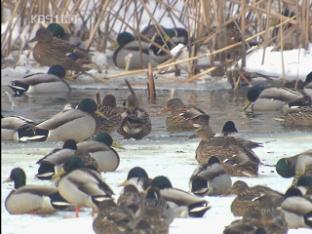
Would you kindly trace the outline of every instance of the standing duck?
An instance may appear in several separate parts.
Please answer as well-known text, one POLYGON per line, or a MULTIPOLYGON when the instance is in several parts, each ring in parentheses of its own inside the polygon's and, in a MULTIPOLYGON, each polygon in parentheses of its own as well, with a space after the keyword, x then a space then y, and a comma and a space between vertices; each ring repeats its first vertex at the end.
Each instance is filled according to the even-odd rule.
POLYGON ((78 72, 85 71, 85 68, 78 63, 67 55, 74 52, 74 53, 81 58, 85 59, 89 58, 88 54, 84 51, 71 44, 66 41, 53 37, 53 34, 48 29, 44 28, 38 29, 34 38, 29 42, 33 42, 38 41, 33 49, 33 56, 38 63, 43 66, 51 66, 56 64, 60 64, 67 70, 73 70, 78 72))
POLYGON ((117 132, 122 135, 125 139, 133 138, 137 140, 141 139, 147 135, 151 132, 152 126, 150 118, 148 113, 143 109, 139 107, 139 101, 129 82, 126 79, 126 83, 131 93, 132 94, 128 96, 126 103, 126 111, 121 114, 123 115, 121 115, 123 119, 120 127, 117 132))
POLYGON ((24 94, 36 94, 41 93, 39 94, 52 93, 69 93, 70 89, 69 85, 65 82, 64 78, 66 73, 64 68, 60 65, 52 65, 46 74, 42 73, 38 73, 29 75, 20 80, 15 80, 10 82, 9 86, 12 90, 16 96, 20 96, 24 94))
POLYGON ((95 117, 95 114, 97 107, 96 103, 92 99, 86 98, 81 101, 75 109, 68 109, 58 113, 47 120, 37 125, 36 126, 36 137, 31 137, 26 140, 33 141, 65 141, 68 139, 72 139, 78 142, 85 140, 91 137, 95 132, 97 128, 97 121, 95 117), (38 139, 37 133, 37 132, 44 131, 45 135, 38 139))
POLYGON ((78 154, 80 151, 85 152, 86 152, 90 154, 92 158, 94 158, 98 164, 98 168, 100 172, 110 172, 114 171, 118 168, 120 161, 120 159, 118 153, 112 148, 111 147, 113 144, 113 140, 110 135, 104 132, 101 133, 99 133, 93 138, 95 139, 85 141, 78 143, 77 147, 78 149, 78 154))
POLYGON ((193 173, 190 179, 190 189, 193 194, 202 196, 205 195, 213 196, 218 195, 224 195, 228 193, 231 189, 232 185, 231 177, 226 173, 218 158, 213 156, 209 160, 207 164, 199 165, 197 169, 193 173))
POLYGON ((76 215, 78 218, 79 214, 80 207, 90 207, 97 211, 97 204, 106 199, 114 194, 110 187, 105 183, 98 172, 92 169, 86 167, 83 161, 78 157, 74 156, 66 160, 63 167, 65 174, 61 177, 57 183, 57 187, 60 194, 69 202, 76 207, 76 215))
POLYGON ((10 177, 4 182, 14 181, 14 188, 7 197, 5 201, 5 206, 7 210, 10 214, 47 214, 55 212, 57 208, 63 208, 70 207, 70 205, 58 192, 57 188, 55 187, 43 185, 26 185, 26 175, 23 169, 19 168, 15 168, 11 170, 10 177), (59 205, 54 207, 53 203, 57 203, 59 205))

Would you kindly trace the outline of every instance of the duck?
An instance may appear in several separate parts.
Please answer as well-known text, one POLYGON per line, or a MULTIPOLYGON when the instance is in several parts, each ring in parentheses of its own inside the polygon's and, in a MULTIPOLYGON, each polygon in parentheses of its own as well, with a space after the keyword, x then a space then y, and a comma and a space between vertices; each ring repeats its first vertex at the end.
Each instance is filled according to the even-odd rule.
POLYGON ((213 156, 211 156, 207 164, 199 165, 198 167, 193 173, 190 179, 190 191, 196 195, 202 196, 205 195, 211 196, 224 195, 228 194, 230 192, 232 185, 231 177, 226 173, 218 158, 213 156))
POLYGON ((210 115, 201 115, 194 118, 188 118, 193 124, 197 129, 194 134, 201 139, 201 140, 195 152, 196 155, 195 158, 199 164, 204 164, 208 162, 210 157, 214 156, 218 158, 223 166, 225 170, 229 175, 234 176, 242 176, 253 177, 258 175, 258 171, 260 160, 254 152, 252 148, 260 147, 262 144, 255 142, 230 136, 215 136, 214 131, 210 128, 209 123, 210 115))
POLYGON ((52 32, 45 28, 42 27, 37 30, 34 38, 29 41, 32 42, 37 42, 33 49, 33 56, 36 61, 42 66, 51 66, 57 64, 61 65, 67 70, 72 70, 78 72, 83 72, 87 70, 74 60, 69 57, 68 58, 68 54, 75 52, 76 55, 79 55, 80 58, 89 60, 89 56, 87 52, 78 48, 66 41, 60 39, 53 36, 52 32))
POLYGON ((296 107, 291 107, 284 115, 276 117, 273 119, 279 122, 285 126, 290 127, 312 127, 312 106, 294 106, 296 107))
POLYGON ((76 217, 80 217, 79 216, 80 207, 91 207, 94 211, 98 210, 98 204, 109 197, 111 197, 114 193, 108 184, 105 183, 98 171, 88 168, 85 165, 81 158, 73 156, 73 157, 66 159, 63 165, 63 172, 59 172, 57 176, 61 178, 59 178, 56 183, 58 190, 62 197, 63 197, 75 207, 76 217))
POLYGON ((15 80, 10 82, 9 86, 13 91, 15 96, 20 96, 24 94, 33 94, 62 93, 66 94, 71 91, 70 87, 64 79, 66 72, 62 65, 54 65, 49 68, 48 73, 38 73, 29 75, 20 80, 15 80))
POLYGON ((139 40, 135 39, 131 33, 127 32, 122 32, 117 35, 118 48, 114 51, 113 56, 113 61, 116 67, 127 70, 142 69, 147 68, 150 63, 153 68, 161 63, 162 63, 171 58, 171 54, 159 55, 155 55, 153 51, 150 47, 149 43, 139 40))
POLYGON ((25 172, 22 168, 16 167, 11 170, 9 178, 3 182, 14 182, 14 188, 5 199, 5 206, 7 211, 11 214, 50 214, 55 212, 59 209, 71 208, 71 206, 58 192, 57 188, 53 186, 43 185, 26 185, 26 176, 25 172))
POLYGON ((284 158, 280 158, 277 162, 275 168, 276 168, 276 172, 281 176, 285 178, 298 177, 302 175, 308 175, 312 172, 311 165, 312 153, 312 149, 310 149, 291 157, 284 158))
POLYGON ((272 111, 281 110, 287 105, 292 103, 296 103, 296 105, 306 106, 307 105, 311 105, 311 97, 307 96, 305 93, 285 88, 281 88, 275 87, 265 88, 261 86, 256 85, 248 89, 247 96, 247 103, 244 107, 244 112, 250 105, 252 111, 272 111))
POLYGON ((98 124, 95 114, 97 107, 95 101, 89 98, 86 98, 81 101, 75 109, 70 109, 64 110, 58 113, 46 120, 40 123, 35 126, 35 137, 30 136, 30 137, 23 139, 26 141, 65 141, 68 139, 72 139, 78 142, 85 140, 91 137, 96 131, 98 124), (45 134, 41 134, 42 138, 39 138, 37 132, 42 132, 45 134))
POLYGON ((232 223, 225 227, 223 234, 268 234, 264 228, 250 222, 240 219, 241 220, 236 220, 232 222, 232 223))
POLYGON ((34 128, 36 124, 33 120, 26 118, 22 116, 15 115, 3 117, 5 116, 1 115, 1 137, 2 141, 10 141, 17 142, 22 141, 24 137, 30 135, 34 135, 34 131, 33 128, 34 128))
POLYGON ((117 205, 121 207, 129 212, 133 218, 139 218, 140 215, 142 211, 143 205, 144 195, 144 191, 140 192, 138 188, 133 184, 129 184, 125 185, 117 201, 117 205))
POLYGON ((245 216, 249 211, 257 209, 267 213, 271 212, 271 210, 277 208, 281 204, 284 199, 284 195, 268 187, 259 185, 253 187, 249 187, 244 181, 238 180, 233 184, 231 192, 237 196, 233 201, 231 205, 231 210, 234 216, 245 216))
POLYGON ((223 136, 226 136, 224 137, 228 136, 233 135, 237 133, 238 133, 238 131, 234 122, 232 121, 229 121, 225 122, 223 126, 222 131, 223 136))
POLYGON ((129 82, 126 79, 126 83, 131 93, 128 97, 126 103, 126 109, 121 115, 123 119, 119 129, 116 131, 126 139, 133 138, 136 140, 139 140, 151 133, 152 127, 152 126, 150 118, 148 112, 147 112, 143 109, 139 107, 139 101, 129 82))
POLYGON ((160 194, 171 206, 175 213, 175 217, 183 217, 187 216, 194 217, 203 217, 206 211, 210 209, 209 202, 199 197, 192 195, 192 194, 180 189, 174 188, 168 177, 164 176, 156 176, 151 182, 151 186, 158 188, 160 190, 160 194))
POLYGON ((151 184, 152 179, 150 178, 149 178, 148 174, 144 168, 137 166, 135 166, 129 170, 127 175, 127 179, 120 184, 120 186, 132 185, 136 187, 139 192, 144 192, 151 184))
POLYGON ((124 110, 125 109, 121 107, 117 107, 116 100, 115 96, 112 94, 108 94, 104 96, 102 102, 99 93, 96 94, 97 106, 97 117, 99 120, 99 127, 98 131, 104 132, 111 133, 119 128, 121 124, 122 120, 121 114, 124 110))
POLYGON ((52 178, 62 166, 66 159, 76 155, 75 154, 77 150, 77 146, 75 141, 71 139, 65 141, 62 148, 58 148, 54 149, 49 153, 42 158, 37 161, 37 164, 39 164, 38 172, 36 176, 39 179, 44 180, 48 180, 52 179, 52 178))
POLYGON ((312 221, 311 223, 312 215, 312 201, 310 198, 303 196, 303 195, 299 189, 292 187, 287 190, 285 194, 285 198, 280 207, 281 211, 284 213, 288 226, 290 229, 295 228, 312 228, 312 221))
POLYGON ((77 144, 77 148, 78 154, 80 151, 89 153, 91 157, 95 159, 98 164, 98 168, 100 172, 111 172, 116 171, 120 163, 120 158, 118 152, 114 150, 111 146, 113 145, 113 140, 111 136, 107 133, 103 132, 99 132, 93 139, 89 140, 80 142, 77 144))

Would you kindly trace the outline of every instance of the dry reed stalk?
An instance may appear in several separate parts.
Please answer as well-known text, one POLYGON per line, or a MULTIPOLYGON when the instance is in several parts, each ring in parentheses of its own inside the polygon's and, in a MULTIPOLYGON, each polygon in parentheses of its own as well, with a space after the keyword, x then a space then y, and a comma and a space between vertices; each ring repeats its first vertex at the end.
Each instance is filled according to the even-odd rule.
MULTIPOLYGON (((282 75, 281 79, 284 80, 285 78, 285 68, 284 53, 283 54, 284 46, 284 38, 283 25, 280 25, 280 38, 281 54, 282 70, 282 75)), ((281 21, 282 23, 282 19, 281 17, 281 21)))
POLYGON ((155 104, 156 102, 156 92, 154 79, 153 72, 151 64, 148 64, 147 77, 148 79, 147 84, 148 96, 148 100, 150 104, 155 104))

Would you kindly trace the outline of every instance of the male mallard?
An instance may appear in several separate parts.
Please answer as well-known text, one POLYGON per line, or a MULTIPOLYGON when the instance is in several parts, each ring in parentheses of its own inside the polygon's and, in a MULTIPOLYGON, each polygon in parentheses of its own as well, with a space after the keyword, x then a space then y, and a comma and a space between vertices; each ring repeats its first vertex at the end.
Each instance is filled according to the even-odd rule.
POLYGON ((34 94, 41 93, 39 94, 50 93, 66 93, 70 92, 70 88, 68 84, 64 81, 65 73, 65 69, 60 65, 52 65, 46 74, 42 73, 38 73, 29 75, 20 80, 15 80, 9 83, 9 87, 12 89, 16 96, 20 96, 25 93, 26 94, 34 94))
POLYGON ((5 206, 7 210, 10 214, 25 214, 29 213, 44 214, 52 213, 56 211, 57 207, 61 208, 65 208, 71 206, 60 195, 56 187, 49 186, 43 185, 26 185, 26 176, 24 170, 20 168, 15 168, 11 170, 10 177, 4 182, 14 181, 14 188, 7 197, 5 201, 5 206), (54 206, 53 203, 59 204, 58 206, 54 206))
POLYGON ((140 69, 147 68, 149 63, 150 65, 155 66, 169 59, 172 56, 167 54, 163 55, 155 55, 153 51, 150 48, 148 43, 140 40, 136 40, 132 34, 128 32, 123 32, 118 35, 117 40, 119 46, 114 52, 113 57, 113 61, 116 66, 123 69, 140 69))
POLYGON ((15 142, 19 141, 23 139, 23 137, 27 136, 30 134, 34 135, 33 130, 36 124, 35 122, 31 120, 21 116, 9 116, 5 117, 1 116, 1 139, 4 141, 15 141, 15 142))
POLYGON ((92 99, 86 98, 81 101, 75 109, 64 110, 51 117, 51 118, 37 125, 35 130, 36 138, 31 137, 27 140, 33 141, 37 140, 44 141, 64 141, 68 139, 72 139, 78 142, 85 140, 91 137, 95 133, 97 126, 97 121, 95 118, 95 113, 97 108, 96 104, 92 99), (37 131, 44 131, 45 135, 38 139, 37 135, 37 131))
POLYGON ((110 135, 104 132, 100 133, 98 133, 93 140, 89 140, 78 143, 77 148, 78 148, 78 153, 80 152, 79 151, 86 152, 90 154, 92 158, 94 158, 98 164, 100 173, 101 172, 110 172, 114 171, 118 168, 120 161, 120 159, 118 153, 112 148, 111 147, 113 143, 113 140, 110 135))
POLYGON ((234 122, 232 121, 228 121, 223 125, 222 132, 223 136, 229 136, 229 135, 237 133, 238 131, 236 127, 234 122))
POLYGON ((255 86, 248 89, 247 98, 248 102, 244 109, 245 111, 251 104, 251 109, 257 111, 257 110, 262 111, 267 111, 280 110, 286 105, 290 103, 296 103, 296 105, 300 105, 304 106, 307 105, 311 105, 311 97, 308 96, 301 92, 292 90, 290 89, 273 87, 267 88, 260 86, 255 86))
POLYGON ((168 202, 173 205, 174 209, 180 210, 179 209, 180 207, 184 208, 184 206, 187 210, 189 216, 194 217, 202 217, 210 207, 208 204, 208 201, 193 195, 183 190, 179 189, 173 187, 170 181, 167 177, 163 176, 157 176, 152 180, 151 185, 159 189, 160 191, 160 195, 168 202))
POLYGON ((105 183, 101 177, 100 173, 95 170, 86 167, 83 161, 78 157, 74 156, 66 160, 63 166, 64 171, 65 175, 61 177, 57 183, 57 187, 60 194, 69 202, 76 207, 76 216, 79 216, 79 207, 90 207, 96 210, 97 208, 97 204, 106 199, 114 194, 110 187, 105 183))
POLYGON ((96 115, 99 121, 99 127, 98 131, 103 132, 111 133, 119 128, 121 124, 122 120, 121 114, 124 110, 124 108, 118 107, 117 107, 116 103, 116 99, 114 95, 110 94, 105 95, 102 101, 100 100, 100 96, 98 92, 96 96, 97 104, 97 110, 98 110, 96 115))
POLYGON ((134 168, 130 169, 127 175, 127 179, 122 183, 119 185, 124 186, 129 185, 133 185, 137 188, 139 192, 143 192, 144 191, 150 186, 151 180, 148 176, 147 172, 141 167, 132 167, 134 168))
POLYGON ((232 187, 232 183, 231 178, 225 171, 218 158, 213 156, 209 160, 207 164, 199 165, 197 169, 193 173, 190 179, 190 188, 191 192, 197 195, 208 195, 212 196, 219 195, 224 195, 228 193, 232 187))
POLYGON ((290 127, 297 126, 312 127, 312 107, 310 106, 298 106, 288 110, 287 113, 282 116, 280 116, 276 118, 274 118, 275 120, 281 122, 282 124, 290 127))
POLYGON ((213 156, 217 157, 220 161, 224 168, 227 173, 233 176, 257 176, 260 161, 252 149, 261 146, 259 143, 254 142, 246 140, 239 138, 228 136, 216 136, 209 126, 209 115, 202 115, 191 119, 193 126, 195 126, 198 128, 195 133, 201 140, 196 150, 196 159, 199 164, 204 164, 208 162, 209 158, 213 156))
POLYGON ((312 157, 312 149, 310 149, 294 156, 286 158, 283 158, 279 159, 276 165, 276 170, 279 175, 286 178, 295 177, 293 176, 298 177, 302 175, 311 175, 312 169, 311 163, 312 157))
POLYGON ((33 50, 33 56, 37 62, 44 66, 51 66, 57 64, 61 65, 67 70, 81 71, 85 71, 86 69, 74 60, 69 57, 68 58, 68 54, 73 53, 73 52, 81 58, 84 59, 88 59, 89 57, 86 51, 84 51, 71 44, 66 41, 53 37, 53 35, 48 29, 44 28, 38 29, 34 38, 30 42, 38 41, 33 50))
POLYGON ((133 138, 137 140, 142 138, 147 135, 151 132, 152 126, 150 118, 148 113, 143 109, 139 107, 139 101, 130 84, 126 79, 126 83, 131 93, 132 94, 128 96, 126 104, 126 111, 121 114, 121 115, 123 119, 120 127, 117 132, 122 135, 125 139, 133 138))
POLYGON ((306 197, 304 197, 299 189, 291 187, 292 188, 289 188, 285 194, 285 199, 282 203, 281 206, 281 210, 284 214, 289 228, 299 228, 303 227, 312 228, 312 200, 306 197))

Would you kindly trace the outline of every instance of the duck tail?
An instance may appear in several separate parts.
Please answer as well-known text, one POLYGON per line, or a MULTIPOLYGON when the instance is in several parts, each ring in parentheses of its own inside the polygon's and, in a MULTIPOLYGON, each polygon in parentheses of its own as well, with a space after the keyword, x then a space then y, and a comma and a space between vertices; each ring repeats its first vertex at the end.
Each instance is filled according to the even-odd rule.
POLYGON ((201 201, 189 205, 188 208, 189 212, 189 216, 194 217, 199 217, 197 218, 203 217, 206 212, 206 211, 210 209, 210 206, 209 206, 207 201, 201 201))
POLYGON ((44 141, 47 139, 49 132, 49 130, 48 130, 37 128, 33 126, 25 126, 20 128, 19 127, 18 132, 19 139, 21 142, 34 141, 44 141))
POLYGON ((51 205, 56 209, 64 210, 65 209, 74 207, 71 205, 73 204, 71 204, 62 197, 59 193, 60 192, 55 192, 57 193, 54 193, 50 195, 49 196, 51 200, 51 205))
POLYGON ((28 89, 28 85, 25 84, 21 82, 17 81, 13 81, 7 86, 14 92, 14 96, 20 96, 24 94, 27 90, 28 89))
POLYGON ((44 180, 48 180, 52 179, 53 175, 55 174, 54 165, 52 163, 44 161, 43 160, 40 164, 37 175, 35 176, 39 179, 44 180))
POLYGON ((99 207, 100 203, 106 200, 110 200, 114 199, 110 196, 108 195, 95 195, 91 197, 93 203, 98 207, 99 207))
POLYGON ((307 226, 312 227, 312 211, 310 211, 310 212, 304 215, 304 221, 307 226))

